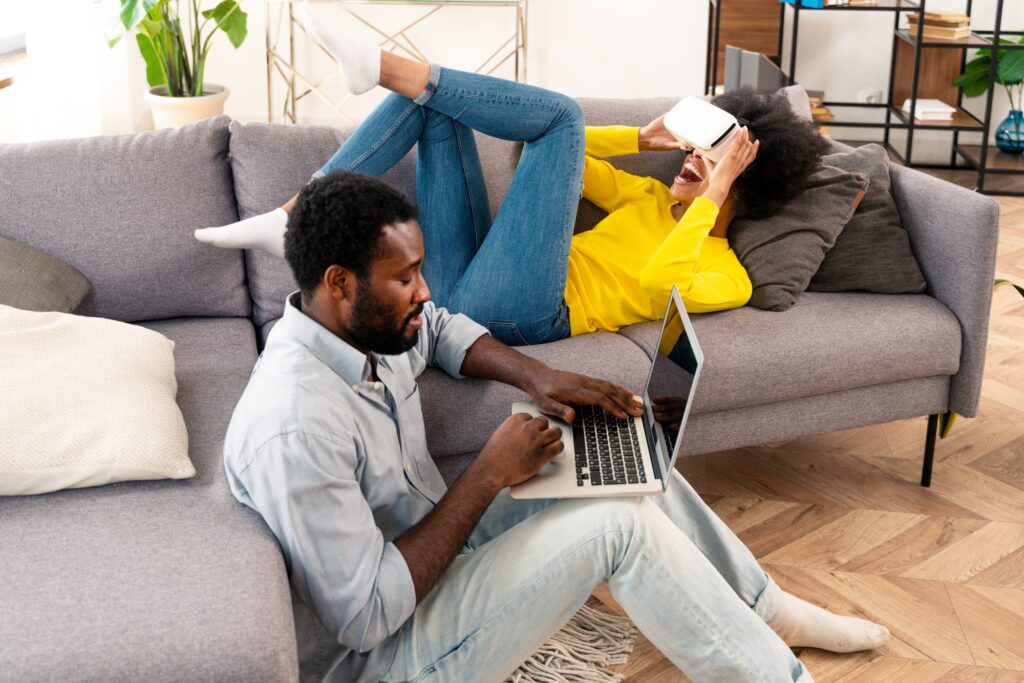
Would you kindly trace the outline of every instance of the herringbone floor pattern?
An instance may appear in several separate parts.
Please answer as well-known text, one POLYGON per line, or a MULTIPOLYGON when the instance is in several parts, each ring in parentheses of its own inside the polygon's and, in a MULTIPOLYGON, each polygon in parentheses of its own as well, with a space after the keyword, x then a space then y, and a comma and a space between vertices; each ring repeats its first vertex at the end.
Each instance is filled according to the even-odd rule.
MULTIPOLYGON (((705 499, 746 543, 783 588, 834 611, 862 616, 886 624, 894 637, 879 651, 844 656, 808 649, 797 652, 819 682, 881 683, 1024 682, 1024 300, 1006 287, 995 292, 982 403, 978 418, 958 421, 949 437, 938 443, 932 488, 918 486, 926 420, 922 418, 684 459, 680 468, 705 499)), ((998 198, 1003 209, 997 275, 1024 283, 1024 199, 998 198)), ((630 683, 678 683, 687 680, 641 636, 630 660, 619 668, 630 683)), ((613 611, 618 609, 606 589, 596 594, 613 611)))

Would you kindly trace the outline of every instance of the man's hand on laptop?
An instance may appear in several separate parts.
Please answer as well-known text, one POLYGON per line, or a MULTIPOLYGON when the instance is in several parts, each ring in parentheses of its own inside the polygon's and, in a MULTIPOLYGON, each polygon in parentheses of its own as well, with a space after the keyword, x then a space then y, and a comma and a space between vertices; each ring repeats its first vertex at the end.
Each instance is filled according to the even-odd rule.
POLYGON ((644 408, 634 400, 632 393, 615 384, 576 373, 561 371, 545 367, 532 374, 528 382, 529 386, 527 390, 538 410, 546 414, 555 416, 571 423, 575 416, 571 404, 595 405, 622 419, 631 416, 640 416, 644 408))
POLYGON ((525 413, 516 413, 507 418, 490 437, 474 464, 479 463, 494 479, 495 485, 499 489, 518 484, 532 477, 546 464, 564 450, 561 428, 551 425, 544 417, 532 417, 525 413))
POLYGON ((556 370, 539 361, 506 346, 489 335, 483 335, 468 349, 460 371, 464 376, 498 380, 519 388, 529 394, 539 411, 571 423, 575 416, 571 404, 595 405, 623 419, 629 415, 640 416, 644 409, 634 401, 632 393, 615 384, 575 373, 556 370))

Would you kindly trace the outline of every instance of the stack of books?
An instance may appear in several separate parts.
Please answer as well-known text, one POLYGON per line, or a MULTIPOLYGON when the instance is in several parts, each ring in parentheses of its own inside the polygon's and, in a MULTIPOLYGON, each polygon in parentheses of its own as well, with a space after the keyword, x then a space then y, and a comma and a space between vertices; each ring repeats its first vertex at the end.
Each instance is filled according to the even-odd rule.
MULTIPOLYGON (((916 103, 915 119, 921 121, 952 121, 952 120, 957 109, 937 99, 918 99, 916 103)), ((906 99, 902 108, 903 114, 909 114, 911 107, 911 99, 906 99)))
MULTIPOLYGON (((958 40, 970 37, 970 18, 964 13, 924 11, 923 36, 927 38, 935 38, 947 40, 958 40)), ((913 36, 917 36, 919 14, 910 12, 907 16, 908 22, 908 32, 913 36)))
POLYGON ((834 116, 829 109, 823 104, 824 96, 824 92, 817 90, 808 90, 807 94, 811 110, 812 120, 818 129, 820 134, 825 135, 829 134, 830 129, 827 123, 833 120, 834 116))

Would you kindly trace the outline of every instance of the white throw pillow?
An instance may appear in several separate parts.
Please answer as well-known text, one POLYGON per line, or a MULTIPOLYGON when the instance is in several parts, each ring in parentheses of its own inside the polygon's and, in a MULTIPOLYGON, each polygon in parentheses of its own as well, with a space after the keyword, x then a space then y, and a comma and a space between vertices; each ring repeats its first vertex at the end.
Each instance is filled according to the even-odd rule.
POLYGON ((152 330, 106 319, 51 312, 29 312, 0 304, 0 495, 38 494, 69 488, 95 486, 119 481, 193 477, 195 471, 188 457, 188 439, 184 420, 175 400, 177 388, 174 372, 173 342, 152 330))

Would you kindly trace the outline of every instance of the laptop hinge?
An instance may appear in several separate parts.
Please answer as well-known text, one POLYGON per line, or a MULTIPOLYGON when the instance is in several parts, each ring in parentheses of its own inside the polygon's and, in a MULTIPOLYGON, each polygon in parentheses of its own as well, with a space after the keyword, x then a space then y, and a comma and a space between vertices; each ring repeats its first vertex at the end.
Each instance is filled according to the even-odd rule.
POLYGON ((645 414, 641 421, 643 425, 653 471, 652 476, 660 481, 662 478, 660 467, 660 463, 657 450, 655 446, 655 442, 652 428, 649 426, 645 409, 645 414))

